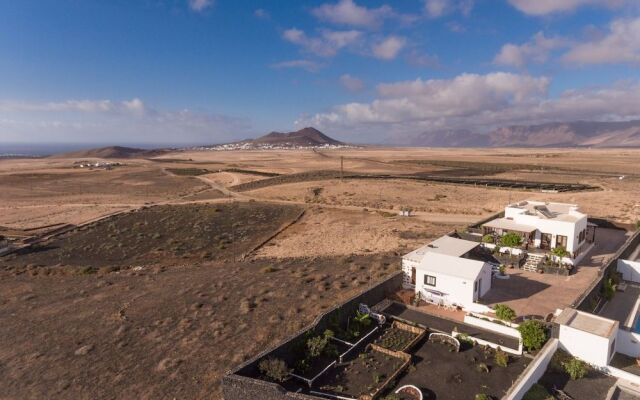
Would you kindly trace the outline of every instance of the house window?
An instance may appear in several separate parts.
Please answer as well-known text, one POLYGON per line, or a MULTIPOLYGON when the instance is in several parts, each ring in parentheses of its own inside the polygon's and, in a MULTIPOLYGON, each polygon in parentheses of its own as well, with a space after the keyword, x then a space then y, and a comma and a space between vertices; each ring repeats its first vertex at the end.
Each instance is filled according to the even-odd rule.
POLYGON ((411 272, 411 284, 414 285, 415 285, 416 281, 416 268, 414 267, 412 267, 411 272))
POLYGON ((561 247, 565 249, 567 249, 567 236, 559 235, 557 235, 556 240, 556 247, 561 247))
POLYGON ((424 275, 424 284, 428 286, 436 286, 436 276, 424 275))
POLYGON ((478 281, 475 281, 474 284, 474 293, 477 293, 478 291, 478 281))

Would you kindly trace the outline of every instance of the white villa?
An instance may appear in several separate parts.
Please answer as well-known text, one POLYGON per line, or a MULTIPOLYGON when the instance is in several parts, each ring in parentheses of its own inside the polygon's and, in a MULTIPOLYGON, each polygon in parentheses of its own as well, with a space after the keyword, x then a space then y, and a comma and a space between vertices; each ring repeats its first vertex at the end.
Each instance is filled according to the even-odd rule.
POLYGON ((413 289, 425 301, 441 305, 454 306, 459 306, 470 311, 484 311, 486 307, 476 302, 491 289, 492 270, 490 264, 475 256, 474 250, 481 245, 476 242, 469 241, 447 236, 443 236, 428 244, 403 256, 402 260, 403 278, 403 287, 413 289))
POLYGON ((568 261, 572 263, 578 259, 594 240, 595 227, 587 222, 587 215, 579 211, 577 205, 571 204, 543 202, 528 200, 508 205, 505 209, 504 217, 492 220, 482 225, 483 235, 492 234, 498 237, 508 233, 515 233, 522 236, 525 250, 531 250, 535 249, 550 250, 560 246, 569 252, 568 261))

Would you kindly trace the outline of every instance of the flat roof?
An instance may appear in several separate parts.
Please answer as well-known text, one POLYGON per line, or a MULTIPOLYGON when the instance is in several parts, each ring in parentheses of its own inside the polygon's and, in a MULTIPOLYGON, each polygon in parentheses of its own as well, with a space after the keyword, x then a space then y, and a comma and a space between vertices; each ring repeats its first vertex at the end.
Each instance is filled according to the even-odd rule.
POLYGON ((528 200, 519 202, 510 204, 507 206, 510 208, 522 209, 528 214, 537 216, 544 219, 554 219, 569 222, 575 222, 587 215, 578 211, 578 206, 575 204, 565 203, 547 202, 528 200))
POLYGON ((522 224, 517 223, 510 219, 504 218, 498 218, 482 225, 488 227, 508 230, 513 231, 523 232, 530 233, 536 230, 536 228, 532 226, 528 225, 522 224))
POLYGON ((484 262, 443 254, 433 252, 429 252, 424 255, 419 265, 415 270, 438 273, 445 275, 457 277, 473 281, 479 276, 485 263, 484 262))
POLYGON ((455 238, 445 235, 403 256, 403 258, 411 260, 419 263, 427 253, 435 253, 448 255, 450 256, 459 257, 467 253, 479 245, 479 243, 471 241, 455 238))
POLYGON ((618 321, 615 321, 592 314, 580 311, 570 308, 565 308, 555 320, 558 324, 567 326, 579 330, 595 335, 608 338, 612 336, 614 330, 618 325, 618 321))

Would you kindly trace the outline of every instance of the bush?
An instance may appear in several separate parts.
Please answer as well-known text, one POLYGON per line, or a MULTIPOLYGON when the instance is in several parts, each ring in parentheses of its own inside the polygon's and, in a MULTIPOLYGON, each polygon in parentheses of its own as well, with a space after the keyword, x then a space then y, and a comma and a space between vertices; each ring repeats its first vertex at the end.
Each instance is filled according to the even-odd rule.
POLYGON ((544 324, 540 321, 534 320, 528 320, 521 324, 518 328, 518 330, 521 334, 524 346, 527 350, 532 351, 539 350, 543 346, 547 339, 547 337, 544 324))
POLYGON ((493 235, 489 234, 487 234, 482 237, 482 242, 485 243, 494 243, 494 239, 493 235))
POLYGON ((560 259, 569 255, 569 253, 564 247, 560 246, 558 246, 551 250, 551 254, 552 254, 560 259))
POLYGON ((614 296, 615 292, 614 283, 612 278, 609 278, 605 280, 604 285, 602 291, 603 296, 607 301, 611 300, 614 296))
POLYGON ((491 397, 489 395, 485 394, 476 394, 475 396, 475 400, 491 400, 491 397))
POLYGON ((506 321, 512 321, 515 319, 516 315, 515 311, 513 309, 506 305, 502 304, 497 304, 499 305, 496 305, 494 309, 495 309, 496 317, 501 320, 506 321))
POLYGON ((269 378, 277 382, 282 382, 288 378, 290 371, 284 361, 280 359, 274 358, 269 358, 267 359, 263 359, 259 364, 259 368, 262 373, 269 378))
POLYGON ((549 394, 549 393, 545 387, 537 383, 535 383, 524 396, 522 400, 555 400, 555 397, 549 394))
POLYGON ((494 358, 495 364, 501 367, 507 367, 509 359, 509 357, 507 353, 498 347, 495 354, 494 358))
POLYGON ((513 233, 508 233, 506 234, 500 238, 500 243, 502 246, 509 247, 515 247, 519 246, 522 242, 522 237, 517 234, 513 233))
POLYGON ((562 363, 562 366, 572 380, 576 380, 580 379, 584 377, 588 371, 588 367, 585 362, 574 357, 562 363))
POLYGON ((325 349, 328 343, 328 339, 322 336, 316 336, 307 340, 307 352, 310 357, 317 357, 321 355, 325 349))

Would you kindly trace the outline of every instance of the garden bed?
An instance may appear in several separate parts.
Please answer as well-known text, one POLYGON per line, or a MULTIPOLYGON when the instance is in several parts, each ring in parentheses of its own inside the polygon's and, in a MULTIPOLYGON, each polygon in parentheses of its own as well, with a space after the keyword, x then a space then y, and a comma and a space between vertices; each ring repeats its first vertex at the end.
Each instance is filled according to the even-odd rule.
POLYGON ((497 399, 502 398, 511 385, 524 370, 528 362, 527 358, 510 356, 506 367, 497 366, 495 359, 496 350, 483 346, 462 346, 461 351, 457 353, 450 345, 432 341, 424 341, 420 347, 414 352, 415 367, 410 368, 406 373, 401 376, 393 390, 407 384, 415 385, 420 388, 427 399, 449 400, 472 399, 478 394, 484 393, 497 399))
POLYGON ((616 378, 611 377, 604 374, 593 369, 589 369, 585 377, 576 380, 572 380, 562 366, 562 362, 572 358, 565 352, 559 349, 552 359, 544 374, 538 382, 525 396, 524 399, 535 399, 532 392, 542 392, 543 388, 548 394, 554 394, 554 390, 558 389, 575 399, 605 400, 610 389, 616 382, 616 378))
POLYGON ((392 325, 387 329, 384 332, 374 343, 384 348, 394 351, 406 351, 425 335, 426 331, 421 328, 411 326, 395 320, 392 325))
POLYGON ((410 355, 386 350, 374 345, 369 345, 364 351, 345 365, 333 368, 316 383, 320 391, 340 396, 368 399, 373 398, 401 372, 410 364, 410 355))

